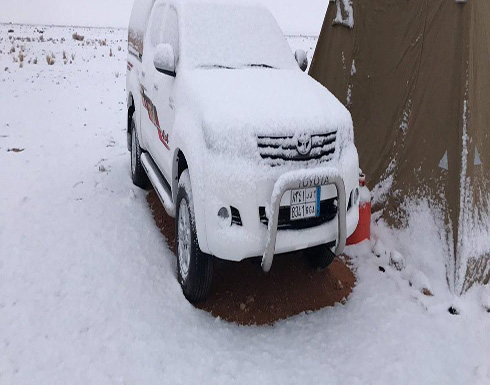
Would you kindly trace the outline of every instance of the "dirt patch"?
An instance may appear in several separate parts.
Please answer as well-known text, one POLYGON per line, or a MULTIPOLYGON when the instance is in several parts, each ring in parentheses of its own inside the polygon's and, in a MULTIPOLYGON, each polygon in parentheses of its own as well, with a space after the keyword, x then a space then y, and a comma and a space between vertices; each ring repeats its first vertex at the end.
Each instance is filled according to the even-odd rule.
MULTIPOLYGON (((302 253, 298 253, 276 256, 271 272, 267 274, 262 272, 259 259, 252 259, 237 263, 215 260, 213 283, 210 295, 207 301, 197 305, 197 307, 225 320, 243 325, 260 325, 271 324, 282 319, 305 312, 318 310, 322 308, 345 302, 355 284, 355 277, 347 265, 337 258, 327 270, 312 269, 302 253)), ((146 198, 152 211, 157 225, 166 238, 170 248, 175 252, 175 229, 174 220, 167 215, 155 192, 151 191, 146 198)))
POLYGON ((165 236, 168 245, 174 254, 176 253, 175 246, 175 224, 174 219, 167 215, 163 206, 154 190, 150 190, 152 191, 147 195, 147 201, 152 212, 156 223, 161 232, 165 236))

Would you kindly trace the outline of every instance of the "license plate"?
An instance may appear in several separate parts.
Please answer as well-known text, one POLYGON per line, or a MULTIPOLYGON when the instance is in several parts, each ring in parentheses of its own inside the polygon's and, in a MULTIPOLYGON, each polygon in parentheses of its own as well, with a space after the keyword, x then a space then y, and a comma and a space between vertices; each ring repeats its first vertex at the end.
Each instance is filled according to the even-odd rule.
POLYGON ((321 187, 319 186, 317 187, 302 189, 291 190, 290 220, 292 221, 310 218, 319 217, 320 215, 320 207, 321 187))

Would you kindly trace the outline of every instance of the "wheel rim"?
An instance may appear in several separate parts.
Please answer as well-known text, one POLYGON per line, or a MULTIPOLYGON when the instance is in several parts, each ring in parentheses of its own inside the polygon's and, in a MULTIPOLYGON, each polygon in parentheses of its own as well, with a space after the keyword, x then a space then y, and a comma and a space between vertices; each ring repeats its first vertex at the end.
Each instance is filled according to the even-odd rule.
POLYGON ((187 204, 185 199, 182 199, 179 209, 178 228, 178 248, 179 268, 181 277, 184 282, 188 276, 191 256, 191 235, 190 220, 188 208, 187 204))
POLYGON ((131 154, 131 169, 134 176, 136 169, 136 156, 137 158, 136 149, 136 135, 135 130, 133 127, 132 134, 131 154))

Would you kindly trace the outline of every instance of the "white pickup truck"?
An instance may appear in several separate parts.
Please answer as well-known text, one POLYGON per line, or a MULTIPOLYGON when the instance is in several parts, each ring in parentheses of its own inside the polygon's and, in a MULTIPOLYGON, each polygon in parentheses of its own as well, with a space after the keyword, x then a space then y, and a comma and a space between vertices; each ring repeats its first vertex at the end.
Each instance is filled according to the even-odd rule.
POLYGON ((354 144, 352 119, 348 111, 329 91, 306 74, 307 60, 303 50, 293 55, 283 34, 270 12, 261 6, 199 1, 136 0, 130 21, 127 84, 128 148, 131 152, 131 173, 134 184, 143 188, 151 181, 169 215, 176 218, 177 275, 185 296, 193 303, 205 299, 211 285, 213 257, 235 261, 261 256, 263 271, 269 271, 274 255, 300 250, 317 266, 326 267, 344 250, 346 238, 356 229, 359 216, 359 176, 358 155, 354 144))

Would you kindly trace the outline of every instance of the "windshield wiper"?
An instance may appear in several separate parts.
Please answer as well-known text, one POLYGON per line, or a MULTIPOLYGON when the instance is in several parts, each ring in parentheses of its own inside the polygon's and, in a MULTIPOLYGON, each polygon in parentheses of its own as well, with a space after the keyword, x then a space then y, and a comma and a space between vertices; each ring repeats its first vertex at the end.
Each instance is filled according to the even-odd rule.
POLYGON ((229 69, 235 69, 235 68, 227 66, 216 64, 209 64, 207 65, 201 65, 197 68, 203 68, 207 69, 212 68, 229 69))
POLYGON ((275 69, 277 68, 267 64, 249 64, 245 66, 248 67, 259 67, 264 68, 275 69))

